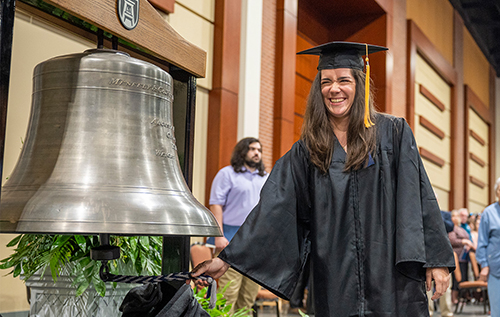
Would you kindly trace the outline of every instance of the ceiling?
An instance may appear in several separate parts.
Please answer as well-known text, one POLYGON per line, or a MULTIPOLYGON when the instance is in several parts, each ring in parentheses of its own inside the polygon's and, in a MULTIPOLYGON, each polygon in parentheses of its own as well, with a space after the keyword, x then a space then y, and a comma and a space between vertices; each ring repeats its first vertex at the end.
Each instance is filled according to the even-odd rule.
POLYGON ((318 44, 333 41, 345 40, 371 23, 385 14, 385 11, 378 5, 376 0, 351 0, 347 1, 337 0, 300 0, 298 3, 298 30, 309 37, 312 40, 318 44))
POLYGON ((453 6, 459 13, 463 19, 465 25, 473 37, 484 54, 495 70, 497 77, 500 77, 500 0, 449 0, 453 6))
POLYGON ((306 7, 312 12, 316 13, 315 15, 319 18, 323 18, 322 22, 326 25, 335 24, 340 24, 340 22, 345 22, 354 19, 358 19, 361 13, 364 16, 379 16, 385 13, 381 7, 377 3, 377 1, 369 0, 342 1, 320 0, 301 0, 298 6, 306 7))
MULTIPOLYGON (((495 70, 498 77, 500 77, 500 0, 448 0, 459 13, 463 19, 465 25, 492 66, 495 70)), ((312 12, 311 13, 319 18, 323 18, 322 25, 329 25, 335 22, 335 28, 330 28, 339 32, 338 37, 346 36, 339 27, 345 24, 345 28, 353 29, 354 25, 349 25, 350 21, 355 20, 358 27, 360 22, 359 12, 363 12, 363 19, 367 24, 371 22, 376 18, 383 14, 383 10, 378 6, 377 1, 369 0, 343 1, 319 0, 302 0, 298 3, 303 7, 312 12)))

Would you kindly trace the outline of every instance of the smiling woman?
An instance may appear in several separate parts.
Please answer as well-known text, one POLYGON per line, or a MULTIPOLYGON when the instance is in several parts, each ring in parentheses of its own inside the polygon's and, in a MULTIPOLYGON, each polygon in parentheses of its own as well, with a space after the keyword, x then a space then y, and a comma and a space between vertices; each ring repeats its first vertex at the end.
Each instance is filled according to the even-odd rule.
POLYGON ((230 267, 257 282, 275 294, 287 299, 293 294, 297 279, 309 259, 313 277, 314 307, 317 316, 396 316, 429 317, 425 285, 430 289, 433 278, 437 287, 432 300, 441 296, 449 285, 449 271, 454 269, 453 252, 441 219, 441 213, 419 155, 411 129, 402 118, 376 113, 361 55, 387 49, 358 43, 332 42, 300 53, 320 55, 318 72, 309 93, 301 138, 276 164, 261 192, 260 200, 233 238, 216 259, 205 262, 194 269, 194 276, 206 272, 217 279, 230 267))
POLYGON ((329 112, 330 118, 334 126, 334 130, 344 122, 346 127, 348 124, 349 109, 350 110, 354 100, 356 86, 354 78, 350 69, 346 68, 342 68, 338 69, 326 69, 321 71, 321 91, 324 98, 324 102, 329 112))
POLYGON ((368 153, 375 151, 375 139, 377 127, 373 126, 366 128, 364 121, 365 116, 375 123, 375 109, 372 92, 368 97, 368 108, 365 104, 365 85, 366 75, 361 69, 337 68, 331 69, 327 68, 319 71, 313 83, 309 94, 301 137, 305 142, 310 152, 312 163, 325 172, 329 169, 334 148, 330 145, 337 141, 347 156, 345 170, 361 168, 366 162, 369 157, 368 153))

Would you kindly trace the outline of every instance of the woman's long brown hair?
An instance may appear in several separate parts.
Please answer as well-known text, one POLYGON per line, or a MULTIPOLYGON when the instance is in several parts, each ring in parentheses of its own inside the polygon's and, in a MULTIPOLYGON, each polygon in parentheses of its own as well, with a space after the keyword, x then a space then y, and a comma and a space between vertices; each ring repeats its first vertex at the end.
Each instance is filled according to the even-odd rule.
MULTIPOLYGON (((327 173, 332 159, 335 138, 332 125, 330 121, 328 109, 326 108, 321 91, 321 70, 314 80, 307 101, 307 105, 302 129, 301 138, 305 143, 310 153, 310 160, 322 173, 327 173)), ((347 155, 344 171, 352 169, 356 170, 361 168, 366 164, 370 151, 374 157, 376 145, 376 124, 374 117, 375 111, 372 91, 370 91, 370 97, 369 101, 370 109, 370 118, 375 125, 369 128, 364 127, 365 91, 365 75, 362 71, 352 69, 351 72, 355 80, 356 86, 355 96, 352 107, 349 111, 349 124, 347 132, 347 155)), ((374 87, 371 83, 370 87, 374 87)))

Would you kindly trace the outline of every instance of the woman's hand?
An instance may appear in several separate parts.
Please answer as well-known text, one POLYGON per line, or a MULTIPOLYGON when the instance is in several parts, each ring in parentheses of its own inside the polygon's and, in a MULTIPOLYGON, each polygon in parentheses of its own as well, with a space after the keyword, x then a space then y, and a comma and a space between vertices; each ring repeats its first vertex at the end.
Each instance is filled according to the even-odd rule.
POLYGON ((487 282, 489 273, 489 267, 483 267, 481 270, 479 278, 479 280, 486 282, 487 282))
MULTIPOLYGON (((229 269, 230 265, 219 258, 213 258, 215 259, 205 261, 199 264, 192 270, 191 275, 192 277, 196 277, 202 274, 206 274, 212 277, 212 278, 217 279, 220 277, 229 269)), ((206 286, 210 285, 206 282, 199 280, 197 284, 201 284, 202 286, 206 286)))
POLYGON ((467 251, 468 251, 472 248, 473 250, 474 246, 473 243, 468 239, 462 239, 462 244, 465 246, 466 250, 467 251))
POLYGON ((436 291, 430 299, 435 300, 441 297, 446 291, 449 286, 450 276, 448 268, 444 267, 440 268, 426 268, 426 279, 427 291, 430 291, 432 287, 432 281, 434 279, 436 291))

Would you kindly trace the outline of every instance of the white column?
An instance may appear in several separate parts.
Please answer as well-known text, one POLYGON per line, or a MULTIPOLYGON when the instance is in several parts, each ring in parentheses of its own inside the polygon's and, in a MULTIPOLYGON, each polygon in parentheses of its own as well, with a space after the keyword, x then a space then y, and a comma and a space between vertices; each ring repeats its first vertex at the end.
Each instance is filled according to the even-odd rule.
POLYGON ((261 55, 263 0, 242 0, 241 32, 240 63, 239 94, 238 117, 238 140, 244 137, 258 137, 259 133, 260 92, 261 70, 261 55))

